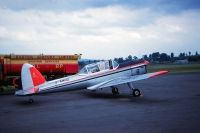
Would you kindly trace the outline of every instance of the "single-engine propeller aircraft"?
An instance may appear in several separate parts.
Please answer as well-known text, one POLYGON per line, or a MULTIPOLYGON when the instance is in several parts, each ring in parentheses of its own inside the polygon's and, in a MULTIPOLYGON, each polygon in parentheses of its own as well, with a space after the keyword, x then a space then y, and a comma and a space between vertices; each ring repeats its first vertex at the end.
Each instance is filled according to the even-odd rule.
MULTIPOLYGON (((62 78, 50 81, 46 81, 44 77, 42 75, 33 65, 27 64, 28 63, 23 64, 21 73, 22 89, 15 92, 15 95, 20 96, 29 96, 37 94, 50 92, 70 90, 81 89, 86 89, 94 91, 99 89, 108 88, 106 89, 111 88, 113 96, 114 95, 120 94, 119 93, 117 86, 121 84, 127 84, 130 90, 131 88, 132 92, 132 95, 136 97, 140 96, 141 94, 140 90, 133 87, 133 82, 150 78, 160 75, 168 73, 168 71, 160 71, 151 73, 147 73, 147 71, 146 67, 149 63, 148 61, 144 61, 140 63, 137 64, 120 67, 118 63, 112 60, 105 60, 107 61, 102 61, 95 63, 87 65, 80 70, 76 75, 69 76, 62 78)), ((30 102, 33 102, 33 99, 29 99, 30 102)))

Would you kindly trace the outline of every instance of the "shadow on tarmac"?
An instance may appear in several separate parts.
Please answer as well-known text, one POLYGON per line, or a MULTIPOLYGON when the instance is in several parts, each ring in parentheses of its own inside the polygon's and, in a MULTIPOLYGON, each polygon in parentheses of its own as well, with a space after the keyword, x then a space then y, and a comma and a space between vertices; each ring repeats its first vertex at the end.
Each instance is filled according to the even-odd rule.
POLYGON ((88 102, 92 100, 99 100, 109 102, 115 102, 122 103, 120 102, 126 103, 145 104, 160 104, 169 103, 169 105, 172 101, 172 100, 164 98, 165 97, 154 97, 146 95, 145 96, 141 95, 140 97, 134 97, 130 94, 124 92, 114 96, 112 93, 108 92, 95 92, 87 91, 81 90, 83 91, 60 92, 52 94, 46 95, 48 94, 38 96, 26 97, 20 97, 20 98, 15 100, 14 103, 15 105, 20 106, 28 106, 32 107, 37 106, 53 104, 63 104, 61 103, 62 101, 64 105, 67 102, 72 101, 76 101, 82 99, 86 100, 86 103, 88 99, 88 102), (30 104, 29 100, 31 98, 35 101, 31 103, 30 104))
POLYGON ((17 100, 19 101, 15 101, 14 105, 15 104, 18 106, 27 106, 25 107, 30 106, 32 106, 30 107, 35 106, 39 106, 43 103, 40 101, 35 101, 31 103, 27 100, 17 100))
POLYGON ((83 95, 89 98, 97 99, 112 100, 117 102, 121 101, 119 102, 128 102, 142 104, 157 104, 166 103, 170 103, 170 100, 165 98, 151 97, 144 95, 146 96, 141 95, 140 97, 135 97, 129 94, 122 94, 116 95, 114 96, 113 94, 109 93, 97 93, 89 92, 85 92, 81 95, 83 95))

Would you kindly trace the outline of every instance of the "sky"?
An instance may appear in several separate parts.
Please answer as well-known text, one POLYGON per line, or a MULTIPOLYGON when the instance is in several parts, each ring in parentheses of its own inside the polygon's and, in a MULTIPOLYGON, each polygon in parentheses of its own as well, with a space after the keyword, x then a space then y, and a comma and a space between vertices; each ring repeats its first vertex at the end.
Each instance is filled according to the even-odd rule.
POLYGON ((172 51, 176 56, 181 52, 200 52, 200 0, 0 0, 0 54, 11 54, 9 53, 19 54, 82 54, 82 58, 97 59, 111 59, 115 57, 126 57, 129 55, 141 57, 145 54, 149 54, 155 52, 164 52, 170 54, 172 51))

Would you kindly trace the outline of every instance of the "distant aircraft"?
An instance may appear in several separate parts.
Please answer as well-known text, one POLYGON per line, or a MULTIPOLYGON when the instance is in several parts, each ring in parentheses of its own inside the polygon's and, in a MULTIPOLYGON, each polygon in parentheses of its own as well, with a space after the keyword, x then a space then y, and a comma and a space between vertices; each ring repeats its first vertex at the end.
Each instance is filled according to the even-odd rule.
MULTIPOLYGON (((95 63, 89 64, 82 68, 78 74, 58 79, 50 81, 46 81, 44 77, 42 75, 33 65, 27 64, 28 63, 23 64, 21 74, 22 85, 22 89, 15 92, 15 95, 20 96, 29 96, 37 94, 50 92, 70 90, 81 89, 86 89, 94 91, 96 90, 105 88, 106 89, 111 88, 112 92, 113 96, 114 95, 120 94, 119 93, 117 86, 121 84, 127 84, 128 86, 132 91, 132 95, 136 97, 140 96, 141 94, 140 90, 133 87, 133 82, 150 78, 160 75, 168 73, 168 71, 160 71, 151 73, 147 73, 147 71, 146 67, 149 63, 148 61, 144 61, 141 63, 121 67, 120 68, 118 63, 112 60, 105 60, 107 61, 102 61, 95 63)), ((29 99, 30 102, 33 102, 33 99, 29 99)))

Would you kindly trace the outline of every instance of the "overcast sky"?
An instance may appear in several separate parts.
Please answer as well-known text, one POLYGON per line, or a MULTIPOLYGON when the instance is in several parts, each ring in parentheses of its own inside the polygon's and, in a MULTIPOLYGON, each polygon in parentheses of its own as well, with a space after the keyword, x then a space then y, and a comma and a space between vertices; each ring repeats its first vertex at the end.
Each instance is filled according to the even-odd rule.
POLYGON ((190 52, 195 53, 196 51, 200 52, 200 0, 0 0, 0 54, 8 54, 12 53, 19 54, 77 54, 81 53, 83 58, 108 59, 116 57, 126 57, 129 55, 134 55, 140 57, 145 54, 149 54, 156 51, 169 53, 173 52, 177 54, 181 52, 190 52))

